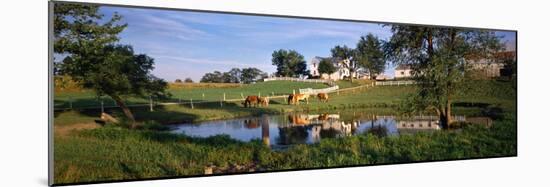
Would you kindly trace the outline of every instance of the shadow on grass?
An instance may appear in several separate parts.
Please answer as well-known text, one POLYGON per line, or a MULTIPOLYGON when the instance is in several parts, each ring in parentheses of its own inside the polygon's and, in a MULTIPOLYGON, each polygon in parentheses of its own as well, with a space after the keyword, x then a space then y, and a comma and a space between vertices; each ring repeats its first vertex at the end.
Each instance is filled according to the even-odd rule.
MULTIPOLYGON (((267 107, 257 107, 245 108, 238 102, 210 102, 206 103, 195 103, 191 109, 190 104, 166 105, 156 105, 151 112, 149 106, 137 106, 129 107, 135 118, 138 123, 153 121, 165 125, 170 124, 191 123, 203 120, 223 119, 248 116, 258 116, 264 114, 274 114, 278 112, 276 109, 267 107)), ((101 115, 101 108, 94 108, 92 109, 74 109, 56 110, 53 116, 57 118, 61 113, 76 112, 75 118, 79 116, 90 117, 99 119, 101 115)), ((124 120, 125 116, 121 109, 117 107, 105 108, 104 111, 116 118, 124 120)))

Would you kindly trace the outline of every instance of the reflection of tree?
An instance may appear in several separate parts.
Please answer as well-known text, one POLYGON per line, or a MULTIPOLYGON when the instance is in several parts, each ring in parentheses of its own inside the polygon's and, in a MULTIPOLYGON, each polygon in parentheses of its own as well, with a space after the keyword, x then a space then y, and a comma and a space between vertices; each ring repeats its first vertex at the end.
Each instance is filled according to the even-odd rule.
POLYGON ((386 137, 388 134, 388 130, 386 126, 382 126, 381 125, 377 126, 374 126, 368 129, 367 132, 369 134, 370 134, 380 137, 386 137))
POLYGON ((300 126, 295 126, 293 127, 280 127, 279 130, 279 138, 278 140, 279 144, 286 145, 293 144, 306 143, 308 135, 308 131, 306 127, 300 126))
POLYGON ((321 137, 324 138, 335 138, 340 134, 342 133, 340 131, 333 128, 329 128, 327 129, 322 129, 320 132, 321 137))
POLYGON ((270 144, 269 127, 269 118, 266 116, 262 116, 261 121, 262 137, 262 141, 264 145, 269 146, 270 144))

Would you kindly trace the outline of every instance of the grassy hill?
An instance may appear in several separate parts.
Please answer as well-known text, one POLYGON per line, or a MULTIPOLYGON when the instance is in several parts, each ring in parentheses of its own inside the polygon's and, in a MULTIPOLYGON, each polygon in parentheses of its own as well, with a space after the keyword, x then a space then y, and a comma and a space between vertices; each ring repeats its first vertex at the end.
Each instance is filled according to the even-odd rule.
MULTIPOLYGON (((241 94, 245 97, 248 95, 256 95, 261 94, 262 96, 275 94, 276 95, 280 95, 292 93, 294 89, 297 91, 302 88, 325 88, 329 86, 319 83, 292 82, 290 81, 270 81, 268 82, 261 82, 254 84, 212 83, 171 84, 168 90, 172 95, 171 99, 160 101, 163 102, 176 102, 181 99, 184 102, 188 101, 192 99, 195 101, 218 101, 223 100, 223 96, 225 92, 226 99, 241 99, 241 94)), ((69 108, 71 100, 73 108, 92 107, 100 107, 100 102, 94 92, 90 90, 71 90, 69 91, 56 91, 54 94, 54 98, 55 108, 69 108)), ((148 99, 144 98, 129 97, 125 99, 128 104, 144 104, 148 103, 148 99)), ((114 106, 114 101, 107 97, 103 97, 104 106, 114 106)))

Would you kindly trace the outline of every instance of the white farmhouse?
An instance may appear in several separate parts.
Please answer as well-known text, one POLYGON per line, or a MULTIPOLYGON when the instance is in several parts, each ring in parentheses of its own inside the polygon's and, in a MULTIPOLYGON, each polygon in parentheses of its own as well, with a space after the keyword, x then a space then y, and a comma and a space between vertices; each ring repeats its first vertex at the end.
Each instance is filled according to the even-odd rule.
POLYGON ((484 58, 468 58, 466 61, 471 69, 469 70, 473 70, 474 74, 478 78, 492 78, 501 76, 501 71, 503 71, 505 67, 503 63, 498 63, 498 61, 512 60, 516 60, 516 58, 515 51, 505 51, 495 54, 497 59, 497 61, 484 58))
POLYGON ((410 65, 406 64, 399 64, 395 69, 395 73, 394 77, 397 79, 410 78, 412 75, 412 70, 410 65))
POLYGON ((309 66, 310 74, 315 77, 320 77, 321 79, 340 80, 344 79, 350 76, 352 76, 357 79, 358 78, 369 78, 369 76, 361 71, 355 72, 350 74, 350 72, 348 68, 345 67, 351 62, 347 59, 343 60, 339 58, 329 57, 323 58, 325 57, 320 57, 316 56, 310 61, 309 66), (330 61, 336 69, 335 73, 330 74, 322 73, 324 74, 319 73, 318 69, 319 65, 320 62, 325 59, 326 59, 330 61))

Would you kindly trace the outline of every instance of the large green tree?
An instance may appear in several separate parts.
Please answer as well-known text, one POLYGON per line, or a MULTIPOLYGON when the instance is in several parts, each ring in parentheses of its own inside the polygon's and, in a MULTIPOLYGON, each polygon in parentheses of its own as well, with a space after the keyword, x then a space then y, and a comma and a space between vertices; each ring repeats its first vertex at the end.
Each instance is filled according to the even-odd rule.
POLYGON ((357 44, 356 50, 357 52, 357 62, 359 66, 369 72, 372 79, 373 79, 379 74, 383 72, 385 68, 386 62, 385 56, 382 43, 379 38, 370 33, 368 35, 362 36, 357 44))
POLYGON ((98 12, 99 7, 92 5, 83 5, 67 3, 55 3, 54 8, 54 51, 58 57, 62 57, 61 61, 56 62, 57 73, 67 75, 84 87, 95 91, 98 96, 106 95, 112 98, 121 109, 129 121, 130 127, 134 128, 136 124, 134 116, 122 99, 127 96, 154 97, 163 97, 167 95, 165 91, 166 82, 153 76, 151 72, 154 68, 154 59, 144 54, 135 54, 131 46, 118 44, 118 34, 124 30, 127 24, 118 24, 122 17, 115 13, 110 19, 103 20, 104 16, 98 12))
POLYGON ((342 46, 338 45, 331 49, 331 53, 332 57, 337 58, 341 60, 346 60, 347 62, 346 64, 344 61, 340 62, 344 67, 348 69, 350 73, 349 79, 352 83, 354 78, 359 67, 356 60, 357 60, 356 55, 356 50, 352 48, 350 48, 345 45, 342 46))
POLYGON ((250 67, 251 68, 243 68, 241 72, 241 76, 240 79, 242 83, 246 83, 246 84, 254 82, 267 76, 268 75, 259 69, 250 67))
POLYGON ((385 46, 385 51, 390 60, 397 64, 411 64, 413 78, 417 83, 418 91, 408 98, 404 108, 409 112, 419 112, 429 110, 435 111, 438 116, 443 127, 448 128, 452 121, 452 112, 451 108, 453 100, 460 95, 466 86, 466 76, 468 69, 468 60, 473 57, 480 58, 492 59, 495 53, 503 49, 503 45, 493 31, 475 29, 449 28, 420 26, 391 25, 392 36, 385 46))
POLYGON ((299 54, 297 51, 280 49, 272 53, 272 64, 276 66, 277 70, 276 75, 280 76, 291 77, 297 77, 301 75, 308 75, 309 73, 306 62, 304 59, 303 55, 299 54))
POLYGON ((331 74, 335 72, 336 72, 337 69, 336 68, 331 61, 332 60, 326 59, 328 58, 323 58, 319 63, 318 67, 318 71, 320 74, 324 74, 325 73, 330 75, 331 74))

